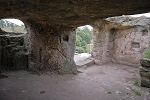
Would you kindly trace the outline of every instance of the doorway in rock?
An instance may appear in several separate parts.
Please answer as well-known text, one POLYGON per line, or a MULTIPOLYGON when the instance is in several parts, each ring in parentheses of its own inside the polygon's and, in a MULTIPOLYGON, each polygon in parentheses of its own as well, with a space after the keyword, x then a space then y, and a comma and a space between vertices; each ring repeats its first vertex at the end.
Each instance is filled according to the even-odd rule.
POLYGON ((26 69, 28 68, 28 64, 29 60, 28 61, 29 47, 30 46, 29 39, 27 33, 26 28, 23 22, 17 19, 1 19, 0 22, 0 67, 2 71, 15 70, 26 69))
POLYGON ((86 26, 81 26, 76 29, 76 50, 74 58, 75 62, 77 66, 82 66, 88 64, 90 61, 91 63, 91 54, 93 46, 93 40, 92 35, 93 31, 93 27, 89 25, 84 25, 86 26))

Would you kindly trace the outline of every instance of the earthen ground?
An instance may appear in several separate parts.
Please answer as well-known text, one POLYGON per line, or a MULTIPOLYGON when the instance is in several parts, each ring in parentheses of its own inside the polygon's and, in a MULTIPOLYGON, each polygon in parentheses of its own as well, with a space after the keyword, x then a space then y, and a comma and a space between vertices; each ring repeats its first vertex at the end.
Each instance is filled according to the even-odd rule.
POLYGON ((97 65, 94 65, 90 66, 83 70, 83 72, 76 75, 50 75, 46 74, 40 75, 34 75, 27 71, 18 71, 8 72, 2 73, 10 78, 3 79, 0 79, 0 100, 150 100, 150 89, 138 86, 139 81, 140 79, 139 72, 139 68, 123 65, 111 63, 107 63, 107 64, 101 66, 97 65))

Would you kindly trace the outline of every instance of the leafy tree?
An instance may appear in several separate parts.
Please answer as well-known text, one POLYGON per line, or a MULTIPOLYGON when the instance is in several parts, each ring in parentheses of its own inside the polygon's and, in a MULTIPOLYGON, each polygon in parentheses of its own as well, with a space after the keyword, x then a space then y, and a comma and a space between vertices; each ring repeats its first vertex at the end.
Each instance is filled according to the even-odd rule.
POLYGON ((84 53, 85 52, 84 48, 76 46, 76 51, 80 53, 84 53))
POLYGON ((86 46, 88 43, 89 45, 92 39, 92 36, 90 30, 89 31, 88 27, 84 27, 83 29, 77 28, 76 31, 76 47, 77 45, 76 50, 79 50, 77 51, 81 53, 83 52, 83 50, 84 48, 84 52, 88 51, 86 50, 86 46), (80 48, 79 49, 79 47, 80 47, 80 48), (82 51, 82 52, 81 52, 81 51, 82 51))
POLYGON ((81 44, 81 43, 79 39, 77 37, 76 39, 76 46, 79 46, 80 48, 81 44))
POLYGON ((6 23, 2 20, 0 20, 0 28, 3 28, 4 27, 4 23, 6 23))
POLYGON ((81 40, 85 40, 85 41, 88 45, 92 39, 92 36, 90 31, 86 26, 85 29, 84 27, 81 31, 78 27, 76 31, 77 36, 79 36, 83 39, 81 40))
POLYGON ((150 47, 144 52, 144 55, 143 53, 144 58, 150 59, 150 47))
POLYGON ((83 38, 84 41, 88 44, 90 44, 91 40, 89 34, 85 34, 83 38))
POLYGON ((77 46, 81 47, 81 43, 82 39, 80 36, 76 36, 76 46, 77 46))
POLYGON ((83 40, 81 43, 81 46, 84 47, 88 44, 83 40))

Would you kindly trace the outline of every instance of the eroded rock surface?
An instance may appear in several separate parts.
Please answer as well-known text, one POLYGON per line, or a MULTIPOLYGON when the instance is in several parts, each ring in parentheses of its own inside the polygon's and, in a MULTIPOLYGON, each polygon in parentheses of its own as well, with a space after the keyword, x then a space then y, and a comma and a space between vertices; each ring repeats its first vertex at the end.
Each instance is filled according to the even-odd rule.
POLYGON ((111 61, 118 63, 130 65, 135 66, 139 66, 140 64, 140 59, 142 58, 142 54, 150 45, 150 25, 149 27, 150 18, 147 18, 143 16, 139 18, 135 18, 128 16, 123 16, 119 17, 114 17, 108 18, 104 20, 100 21, 95 24, 96 26, 94 30, 93 36, 94 44, 93 53, 92 53, 96 63, 101 64, 111 61))
POLYGON ((16 33, 17 34, 13 33, 9 33, 3 32, 1 29, 0 32, 0 71, 3 70, 12 70, 27 69, 28 67, 28 56, 29 52, 28 45, 27 36, 26 34, 16 33))
MULTIPOLYGON (((46 71, 63 73, 68 72, 72 72, 76 71, 76 66, 74 60, 75 44, 75 31, 70 31, 68 27, 61 26, 55 27, 53 26, 41 25, 41 29, 37 30, 32 30, 31 36, 32 48, 31 61, 31 66, 32 68, 36 68, 40 71, 46 71)), ((37 28, 39 28, 38 26, 37 28)))
MULTIPOLYGON (((40 0, 1 0, 0 3, 0 13, 1 13, 0 17, 1 19, 6 18, 14 18, 22 20, 25 24, 27 28, 27 33, 29 34, 31 42, 31 50, 32 50, 30 59, 31 63, 30 65, 36 69, 36 68, 42 70, 53 70, 58 71, 62 70, 66 71, 67 70, 71 71, 76 70, 76 67, 74 63, 73 58, 75 47, 75 36, 74 29, 79 26, 87 24, 92 24, 99 19, 109 17, 126 14, 133 14, 142 13, 150 11, 150 1, 146 0, 123 0, 125 1, 111 0, 108 1, 104 0, 48 0, 44 1, 40 0), (37 66, 32 66, 32 65, 36 65, 37 66)), ((105 56, 107 55, 103 55, 103 57, 105 56)))
POLYGON ((149 4, 150 6, 150 1, 146 0, 118 0, 108 0, 110 1, 102 0, 48 0, 44 1, 40 0, 1 0, 0 3, 0 14, 1 12, 0 18, 12 18, 14 17, 19 19, 25 22, 25 23, 29 20, 36 22, 51 24, 64 25, 70 27, 76 27, 87 24, 93 24, 93 22, 102 18, 124 15, 125 14, 133 14, 149 12, 150 11, 149 4), (6 12, 5 13, 5 14, 2 13, 6 12))
POLYGON ((150 88, 150 60, 148 59, 142 59, 140 60, 141 64, 140 70, 141 80, 141 86, 148 87, 150 88))

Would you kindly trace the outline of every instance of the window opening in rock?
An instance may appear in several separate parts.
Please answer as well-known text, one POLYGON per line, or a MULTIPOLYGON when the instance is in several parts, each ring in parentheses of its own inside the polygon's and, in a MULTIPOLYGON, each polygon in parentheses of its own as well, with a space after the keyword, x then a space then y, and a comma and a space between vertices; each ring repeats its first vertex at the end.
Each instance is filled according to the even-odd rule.
POLYGON ((86 26, 81 26, 76 29, 76 50, 75 54, 74 59, 77 65, 82 63, 83 64, 85 60, 86 59, 92 56, 91 55, 91 54, 93 46, 92 34, 93 32, 93 27, 89 25, 84 25, 86 26))
POLYGON ((2 30, 9 33, 26 33, 27 32, 25 26, 23 22, 18 19, 1 19, 0 22, 0 26, 1 30, 2 30))
POLYGON ((28 67, 28 58, 30 42, 26 30, 25 26, 23 22, 18 20, 19 19, 1 19, 0 22, 0 29, 1 27, 0 34, 0 69, 3 70, 12 70, 27 69, 28 67))

